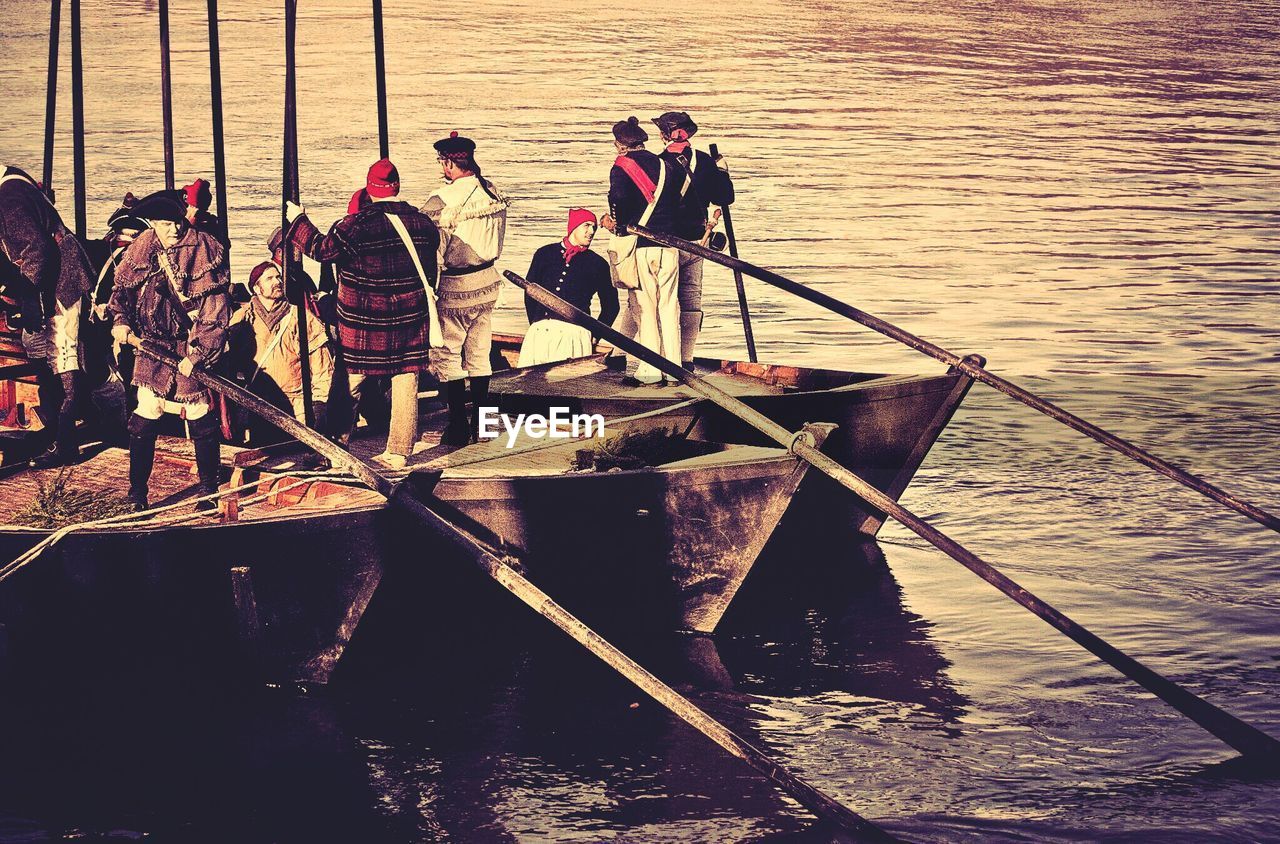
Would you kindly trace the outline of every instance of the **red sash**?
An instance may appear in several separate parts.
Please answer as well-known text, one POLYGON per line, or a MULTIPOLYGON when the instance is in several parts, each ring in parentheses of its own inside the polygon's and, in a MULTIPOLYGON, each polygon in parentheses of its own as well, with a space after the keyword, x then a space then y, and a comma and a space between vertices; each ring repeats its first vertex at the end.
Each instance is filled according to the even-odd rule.
POLYGON ((647 203, 652 203, 656 194, 657 186, 647 175, 639 163, 624 154, 618 156, 614 164, 621 168, 631 179, 644 196, 647 203))

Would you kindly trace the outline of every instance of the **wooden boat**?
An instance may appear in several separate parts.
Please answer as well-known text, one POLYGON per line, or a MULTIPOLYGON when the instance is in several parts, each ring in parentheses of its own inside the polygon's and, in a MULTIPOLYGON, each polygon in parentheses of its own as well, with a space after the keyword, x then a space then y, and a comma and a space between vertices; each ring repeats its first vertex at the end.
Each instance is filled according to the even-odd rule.
MULTIPOLYGON (((535 580, 574 611, 599 622, 712 631, 771 535, 810 547, 835 547, 852 532, 874 534, 883 520, 738 421, 679 388, 625 387, 607 355, 524 369, 510 369, 521 338, 495 337, 493 393, 506 413, 544 412, 553 405, 625 422, 629 430, 672 425, 684 433, 687 450, 655 470, 565 476, 576 443, 541 443, 511 451, 494 442, 450 452, 435 448, 444 418, 439 410, 424 417, 424 450, 415 457, 414 487, 494 547, 520 561, 535 580)), ((160 630, 169 640, 204 643, 203 661, 246 656, 273 678, 326 681, 353 634, 388 564, 431 565, 434 545, 410 534, 380 496, 339 480, 295 475, 297 455, 225 450, 234 462, 231 487, 257 479, 255 488, 227 497, 220 516, 89 529, 68 535, 43 560, 0 585, 0 657, 8 640, 15 651, 47 638, 54 627, 65 642, 92 640, 94 630, 114 629, 143 652, 160 630)), ((834 422, 823 449, 893 496, 899 496, 970 386, 964 375, 892 376, 701 360, 700 372, 790 429, 815 421, 834 422)), ((153 500, 174 501, 195 494, 189 443, 171 440, 153 482, 153 500)), ((110 449, 74 470, 104 489, 123 489, 128 457, 110 449)), ((0 564, 47 537, 47 530, 0 526, 0 564)), ((0 497, 11 515, 35 495, 35 472, 0 480, 0 497)), ((365 458, 380 449, 373 439, 352 444, 365 458)))
MULTIPOLYGON (((274 679, 325 682, 348 644, 388 565, 441 566, 441 543, 407 528, 379 494, 335 480, 294 476, 278 456, 254 467, 234 466, 228 488, 251 487, 225 497, 221 516, 199 516, 188 506, 162 512, 156 521, 94 527, 69 533, 39 560, 0 584, 0 622, 14 652, 42 653, 51 639, 62 663, 79 664, 77 649, 109 630, 126 653, 149 653, 149 642, 188 642, 197 662, 248 658, 274 679)), ((410 487, 498 551, 515 557, 531 576, 572 610, 597 618, 630 609, 629 622, 711 632, 751 569, 805 475, 808 466, 781 449, 715 443, 678 436, 658 466, 625 471, 568 472, 582 441, 525 440, 512 449, 492 440, 460 449, 427 448, 415 456, 410 487)), ((177 505, 194 493, 189 443, 168 440, 158 456, 152 494, 177 505)), ((110 448, 77 467, 85 482, 119 490, 128 469, 125 451, 110 448)), ((47 528, 0 527, 0 556, 9 561, 50 535, 47 528)), ((36 495, 36 472, 0 486, 11 513, 36 495)), ((661 411, 635 423, 648 428, 665 417, 661 411)), ((356 451, 376 450, 373 440, 355 443, 356 451)), ((610 434, 630 429, 622 421, 609 426, 610 434)), ((813 426, 820 442, 832 426, 813 426)), ((247 453, 230 451, 234 463, 247 453)))
MULTIPOLYGON (((695 372, 790 430, 797 430, 807 422, 823 421, 837 424, 823 451, 897 501, 969 391, 973 379, 954 370, 938 375, 889 375, 700 358, 695 360, 695 372)), ((699 398, 685 387, 628 387, 621 384, 620 358, 599 354, 566 362, 497 372, 490 387, 504 413, 545 412, 552 406, 568 407, 570 413, 598 413, 608 418, 626 417, 672 403, 699 398)), ((884 514, 871 510, 824 475, 811 472, 798 494, 787 520, 804 523, 804 530, 843 531, 829 541, 856 541, 856 534, 875 536, 885 519, 884 514)), ((710 402, 698 401, 677 411, 680 424, 689 426, 692 436, 715 441, 756 445, 774 444, 753 428, 710 402)), ((521 338, 513 335, 495 335, 495 352, 505 364, 515 360, 521 338)))

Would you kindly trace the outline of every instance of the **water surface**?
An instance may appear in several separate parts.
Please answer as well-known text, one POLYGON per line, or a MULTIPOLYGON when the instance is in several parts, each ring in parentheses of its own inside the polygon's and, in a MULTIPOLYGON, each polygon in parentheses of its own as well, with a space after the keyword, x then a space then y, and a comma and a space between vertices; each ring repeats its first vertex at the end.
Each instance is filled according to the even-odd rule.
MULTIPOLYGON (((569 206, 603 206, 613 120, 688 109, 730 160, 740 199, 733 209, 742 254, 956 351, 986 354, 992 368, 1266 508, 1280 510, 1278 213, 1280 5, 1273 2, 1009 3, 741 2, 719 8, 670 3, 388 3, 386 9, 392 148, 408 198, 424 198, 438 178, 430 142, 455 129, 478 140, 486 174, 515 197, 503 266, 522 272, 536 246, 558 238, 569 206)), ((655 645, 650 662, 711 712, 839 799, 901 835, 918 841, 1278 841, 1276 781, 1241 768, 1218 743, 895 525, 881 534, 891 577, 874 583, 839 579, 782 608, 761 599, 697 654, 655 645)), ((42 831, 139 832, 191 840, 825 840, 800 809, 617 683, 552 636, 526 635, 453 672, 446 688, 433 673, 319 700, 286 698, 227 710, 221 719, 165 727, 128 712, 112 728, 95 718, 26 749, 45 761, 35 777, 10 768, 0 839, 41 840, 42 831)), ((904 503, 1121 648, 1273 734, 1280 734, 1278 537, 980 386, 928 458, 904 503)), ((90 230, 100 230, 123 193, 162 186, 155 4, 104 0, 84 7, 90 230)), ((302 3, 298 68, 302 198, 318 221, 337 219, 377 151, 370 20, 361 4, 302 3)), ((223 0, 221 7, 231 232, 241 277, 278 219, 283 35, 279 9, 223 0)), ((883 371, 938 371, 939 364, 840 319, 748 280, 759 348, 765 360, 883 371)), ((0 10, 1 155, 39 171, 48 4, 10 0, 0 10)), ((173 11, 177 179, 211 175, 203 4, 176 0, 173 11)), ((706 351, 744 357, 730 275, 708 269, 706 351)), ((70 219, 69 73, 62 73, 56 187, 70 219)), ((499 325, 523 328, 518 292, 506 290, 499 325)))

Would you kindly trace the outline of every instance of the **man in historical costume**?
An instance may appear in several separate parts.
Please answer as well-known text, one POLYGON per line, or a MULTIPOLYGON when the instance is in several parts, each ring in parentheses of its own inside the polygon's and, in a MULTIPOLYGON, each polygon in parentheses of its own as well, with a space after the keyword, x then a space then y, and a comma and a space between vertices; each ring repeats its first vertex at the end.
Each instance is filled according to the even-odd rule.
MULTIPOLYGON (((656 233, 675 234, 682 190, 686 189, 687 174, 643 148, 648 136, 633 116, 612 126, 617 157, 610 173, 609 203, 610 213, 601 221, 604 227, 620 235, 626 235, 628 227, 641 222, 656 233)), ((680 314, 677 293, 679 252, 642 237, 637 240, 634 253, 640 285, 628 304, 639 308, 635 318, 640 342, 675 363, 680 363, 680 314)), ((663 384, 665 380, 660 370, 642 361, 633 376, 624 377, 625 383, 663 384)))
MULTIPOLYGON (((236 370, 243 375, 247 388, 303 422, 304 407, 297 325, 297 308, 285 301, 281 271, 274 262, 266 261, 256 265, 250 273, 248 285, 252 299, 237 310, 231 319, 229 347, 236 370)), ((327 408, 334 370, 334 361, 325 327, 319 317, 306 310, 309 367, 315 427, 322 432, 328 430, 327 408)), ((278 433, 273 426, 261 427, 250 420, 249 430, 255 443, 275 437, 278 433)))
POLYGON ((441 234, 441 264, 437 292, 442 338, 434 372, 444 385, 449 409, 449 421, 441 441, 447 445, 463 446, 475 438, 478 421, 468 419, 466 400, 466 377, 471 378, 471 395, 476 415, 487 398, 491 373, 492 313, 499 297, 501 278, 494 265, 502 253, 509 200, 483 176, 474 156, 476 144, 455 132, 434 144, 446 184, 429 197, 422 210, 438 223, 441 234))
MULTIPOLYGON (((597 228, 596 216, 587 209, 576 208, 569 211, 567 235, 561 241, 543 246, 535 252, 526 278, 529 282, 541 285, 580 310, 590 313, 591 300, 598 297, 600 305, 599 321, 611 326, 619 311, 617 291, 612 284, 608 262, 589 248, 597 228)), ((526 294, 525 307, 530 326, 521 347, 518 365, 522 367, 586 356, 593 352, 593 338, 587 329, 558 319, 526 294)))
MULTIPOLYGON (((686 240, 699 243, 708 234, 709 206, 726 207, 734 201, 733 186, 728 174, 710 154, 693 148, 689 141, 699 128, 686 112, 667 112, 653 119, 661 134, 666 149, 659 156, 689 175, 691 183, 682 195, 674 234, 686 240)), ((681 360, 686 369, 692 369, 692 363, 703 320, 702 301, 703 257, 681 252, 679 258, 678 298, 680 309, 681 341, 681 360)))
MULTIPOLYGON (((196 368, 209 368, 221 357, 226 342, 231 308, 226 255, 219 241, 187 224, 184 206, 167 190, 142 199, 132 210, 133 216, 147 221, 151 227, 137 236, 127 248, 117 269, 109 309, 114 321, 113 336, 123 346, 136 337, 181 357, 176 368, 143 355, 136 355, 132 381, 138 387, 137 406, 129 420, 130 479, 129 496, 137 509, 145 509, 157 435, 163 413, 175 413, 185 419, 193 442, 201 495, 216 493, 219 483, 219 421, 208 391, 190 376, 196 368)), ((200 509, 213 509, 213 502, 202 502, 200 509)))
POLYGON ((132 208, 139 202, 132 193, 126 193, 120 206, 107 218, 108 230, 101 238, 89 240, 84 244, 92 269, 96 270, 96 282, 90 298, 92 306, 88 319, 82 325, 85 387, 94 406, 87 423, 104 442, 127 441, 127 417, 135 405, 136 391, 130 383, 132 375, 133 348, 116 344, 112 336, 112 318, 109 312, 109 303, 114 287, 116 270, 127 248, 138 235, 149 227, 147 222, 132 215, 132 208))
POLYGON ((49 451, 33 460, 34 467, 45 468, 69 464, 78 460, 79 450, 75 426, 79 383, 84 364, 84 352, 80 329, 95 278, 81 242, 68 230, 44 192, 27 173, 15 167, 7 167, 0 181, 0 287, 13 304, 8 323, 22 329, 22 343, 29 358, 39 365, 39 416, 52 441, 49 451))
POLYGON ((223 246, 225 251, 229 253, 231 246, 222 223, 219 218, 208 211, 212 201, 212 193, 210 183, 202 178, 197 178, 194 182, 181 188, 181 193, 186 205, 186 218, 189 224, 198 231, 213 235, 223 246))
POLYGON ((287 214, 292 227, 292 242, 315 261, 333 262, 337 273, 337 317, 341 349, 353 399, 357 399, 368 376, 391 376, 392 392, 391 423, 386 450, 375 459, 393 468, 404 467, 417 438, 417 398, 419 373, 430 366, 429 307, 425 284, 434 279, 440 236, 432 220, 398 197, 400 186, 399 173, 392 162, 384 158, 369 168, 365 187, 371 203, 335 223, 326 236, 321 234, 298 204, 288 203, 287 214))

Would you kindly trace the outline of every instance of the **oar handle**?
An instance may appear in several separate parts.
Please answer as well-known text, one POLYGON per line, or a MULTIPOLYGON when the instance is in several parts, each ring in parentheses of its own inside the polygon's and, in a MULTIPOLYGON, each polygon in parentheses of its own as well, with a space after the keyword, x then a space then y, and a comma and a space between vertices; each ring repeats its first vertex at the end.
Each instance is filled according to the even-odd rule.
MULTIPOLYGON (((196 367, 189 376, 207 388, 226 397, 266 420, 330 460, 334 467, 351 474, 367 486, 385 496, 391 496, 393 484, 368 464, 348 452, 314 429, 298 421, 268 402, 225 379, 196 367)), ((125 341, 140 353, 160 363, 176 368, 182 358, 167 350, 159 348, 132 334, 125 341)))
POLYGON ((880 511, 884 512, 971 570, 1012 599, 1060 631, 1245 756, 1274 764, 1280 763, 1280 743, 1272 737, 1201 698, 1120 651, 1013 581, 995 568, 861 478, 780 425, 714 385, 579 310, 540 285, 534 284, 507 270, 503 274, 538 303, 563 320, 580 326, 612 342, 617 348, 676 379, 787 448, 880 511))
POLYGON ((1015 384, 990 372, 974 361, 967 361, 959 355, 848 304, 773 272, 674 236, 655 232, 641 226, 631 226, 630 231, 655 242, 684 251, 744 273, 861 324, 932 357, 1066 425, 1185 486, 1273 530, 1280 532, 1280 517, 1252 504, 1116 435, 1112 434, 1015 384))

